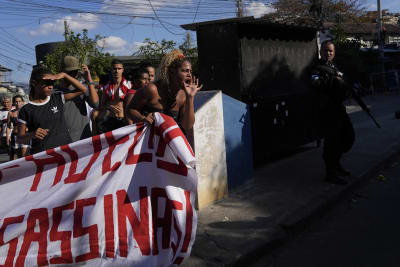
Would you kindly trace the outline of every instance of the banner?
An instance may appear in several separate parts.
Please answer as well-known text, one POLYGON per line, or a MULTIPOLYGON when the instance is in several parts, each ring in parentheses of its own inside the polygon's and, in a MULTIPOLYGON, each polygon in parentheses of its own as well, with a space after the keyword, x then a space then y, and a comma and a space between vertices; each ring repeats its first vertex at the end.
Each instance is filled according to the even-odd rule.
POLYGON ((121 128, 107 133, 6 163, 0 165, 0 196, 2 200, 0 207, 0 266, 44 266, 51 265, 74 266, 78 265, 97 266, 160 266, 179 265, 190 253, 195 237, 197 222, 195 207, 197 180, 194 153, 181 131, 172 118, 160 113, 155 113, 155 123, 151 126, 141 123, 121 128))

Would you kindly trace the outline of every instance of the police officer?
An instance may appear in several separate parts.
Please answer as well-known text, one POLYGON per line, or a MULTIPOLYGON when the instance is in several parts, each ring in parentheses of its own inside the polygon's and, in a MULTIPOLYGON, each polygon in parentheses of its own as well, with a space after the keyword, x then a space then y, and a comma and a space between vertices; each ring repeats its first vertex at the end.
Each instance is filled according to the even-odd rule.
POLYGON ((348 182, 340 176, 349 176, 350 172, 344 169, 340 162, 342 155, 350 150, 354 143, 355 139, 355 135, 352 123, 347 113, 343 102, 349 94, 342 74, 333 63, 335 55, 335 47, 332 41, 328 40, 321 43, 320 55, 320 59, 317 64, 313 67, 312 74, 312 86, 317 99, 317 118, 318 132, 320 137, 324 139, 323 156, 326 168, 326 182, 334 184, 343 185, 348 182))

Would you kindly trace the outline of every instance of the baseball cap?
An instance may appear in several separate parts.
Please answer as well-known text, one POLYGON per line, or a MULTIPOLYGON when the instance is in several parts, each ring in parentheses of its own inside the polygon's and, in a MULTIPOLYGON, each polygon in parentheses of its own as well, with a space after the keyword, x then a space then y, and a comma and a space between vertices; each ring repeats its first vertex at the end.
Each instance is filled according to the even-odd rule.
POLYGON ((63 69, 63 71, 70 72, 70 71, 79 70, 80 68, 79 60, 76 58, 72 56, 65 56, 63 60, 63 65, 62 63, 63 69))

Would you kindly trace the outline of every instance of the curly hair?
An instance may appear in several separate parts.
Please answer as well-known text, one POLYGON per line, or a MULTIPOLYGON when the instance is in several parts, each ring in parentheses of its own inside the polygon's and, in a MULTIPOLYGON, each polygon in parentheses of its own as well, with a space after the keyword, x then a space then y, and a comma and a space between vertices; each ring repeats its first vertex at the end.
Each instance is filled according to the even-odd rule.
POLYGON ((169 53, 164 56, 161 61, 159 68, 159 79, 167 84, 171 83, 170 82, 170 75, 171 71, 176 69, 181 66, 184 62, 189 62, 189 60, 184 56, 182 51, 178 49, 174 49, 169 53))

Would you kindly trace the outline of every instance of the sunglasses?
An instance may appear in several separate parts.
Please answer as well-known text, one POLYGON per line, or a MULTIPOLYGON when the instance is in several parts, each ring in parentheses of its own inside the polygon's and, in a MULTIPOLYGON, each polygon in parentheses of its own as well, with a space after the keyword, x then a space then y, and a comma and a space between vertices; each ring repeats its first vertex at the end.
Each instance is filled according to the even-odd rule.
POLYGON ((55 81, 51 80, 42 80, 41 83, 46 86, 54 86, 55 81))

